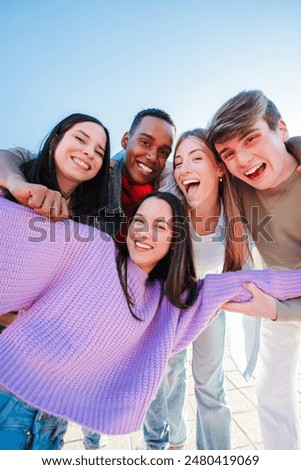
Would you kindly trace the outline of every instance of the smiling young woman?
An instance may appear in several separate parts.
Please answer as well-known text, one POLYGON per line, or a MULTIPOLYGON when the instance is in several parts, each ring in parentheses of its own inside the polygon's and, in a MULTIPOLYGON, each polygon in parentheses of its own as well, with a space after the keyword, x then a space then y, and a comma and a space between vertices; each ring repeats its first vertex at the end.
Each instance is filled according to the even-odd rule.
MULTIPOLYGON (((77 216, 83 221, 93 223, 94 218, 89 216, 105 206, 108 198, 108 178, 110 154, 110 146, 109 133, 99 120, 86 114, 77 113, 68 116, 58 123, 49 133, 37 157, 23 165, 23 171, 29 182, 23 182, 24 186, 34 183, 47 186, 54 191, 63 195, 68 206, 70 217, 77 216)), ((63 444, 63 439, 67 426, 66 420, 51 416, 36 409, 32 409, 32 416, 35 412, 36 431, 34 435, 30 429, 25 440, 17 433, 10 437, 15 448, 40 450, 45 449, 60 449, 63 444)), ((17 319, 17 312, 7 312, 3 321, 0 317, 0 325, 2 331, 7 327, 11 328, 11 324, 17 319)), ((48 204, 48 212, 50 216, 52 208, 51 201, 46 202, 41 198, 41 206, 48 204)), ((21 414, 25 411, 19 402, 16 407, 21 414)))
POLYGON ((29 161, 23 165, 24 174, 29 183, 34 183, 43 185, 50 189, 60 192, 68 199, 69 212, 74 216, 85 216, 105 207, 108 197, 108 185, 110 154, 110 140, 108 131, 99 120, 91 116, 79 113, 75 113, 68 116, 58 123, 49 133, 36 159, 29 161))
MULTIPOLYGON (((229 299, 245 302, 252 296, 243 286, 245 282, 255 282, 259 287, 278 298, 283 299, 301 294, 301 271, 242 271, 208 276, 202 281, 195 281, 190 239, 185 229, 188 224, 183 206, 177 197, 168 193, 155 193, 147 196, 137 209, 147 225, 145 235, 153 249, 140 252, 136 263, 131 257, 135 242, 128 237, 128 249, 121 253, 110 237, 94 229, 94 235, 89 243, 83 243, 74 236, 66 242, 64 222, 56 222, 56 239, 50 242, 49 237, 39 243, 29 242, 32 210, 0 198, 1 218, 7 222, 2 238, 2 255, 0 259, 2 276, 0 314, 12 309, 22 310, 16 321, 1 334, 0 343, 1 368, 0 381, 2 388, 0 392, 0 445, 11 445, 11 422, 15 424, 15 434, 34 435, 34 418, 37 408, 51 414, 73 420, 91 429, 109 434, 119 434, 137 431, 140 427, 145 413, 164 374, 169 356, 183 349, 214 319, 223 303, 229 299), (159 218, 169 217, 168 204, 172 215, 170 229, 155 242, 153 235, 154 217, 146 215, 147 200, 157 204, 159 218), (151 272, 140 256, 148 257, 151 251, 158 260, 151 272), (17 403, 26 410, 26 414, 15 414, 13 406, 8 414, 10 403, 17 403), (185 228, 179 232, 178 222, 185 228), (29 413, 32 425, 27 422, 29 413), (164 248, 159 256, 157 250, 164 248)), ((45 219, 45 229, 50 237, 53 222, 45 219)), ((82 224, 81 231, 87 234, 92 228, 82 224)))

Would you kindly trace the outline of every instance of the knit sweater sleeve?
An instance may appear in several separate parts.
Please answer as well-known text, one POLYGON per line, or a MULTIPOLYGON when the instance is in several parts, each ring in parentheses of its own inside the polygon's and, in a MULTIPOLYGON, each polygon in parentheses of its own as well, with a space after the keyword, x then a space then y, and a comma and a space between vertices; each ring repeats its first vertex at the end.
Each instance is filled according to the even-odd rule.
POLYGON ((43 217, 38 216, 30 209, 0 197, 1 230, 0 241, 1 252, 0 261, 1 282, 0 309, 0 314, 30 306, 42 292, 52 278, 58 263, 64 250, 62 221, 55 223, 55 235, 54 240, 50 242, 51 227, 54 227, 54 223, 43 217))
POLYGON ((221 307, 225 302, 232 301, 243 303, 249 301, 252 297, 252 293, 243 287, 243 284, 251 282, 255 284, 261 290, 274 297, 280 301, 284 301, 291 298, 298 298, 301 294, 301 270, 291 270, 287 271, 268 269, 262 270, 250 270, 217 274, 208 274, 200 284, 200 288, 197 300, 192 307, 180 313, 173 352, 176 352, 184 348, 200 334, 211 322, 219 312, 221 307))

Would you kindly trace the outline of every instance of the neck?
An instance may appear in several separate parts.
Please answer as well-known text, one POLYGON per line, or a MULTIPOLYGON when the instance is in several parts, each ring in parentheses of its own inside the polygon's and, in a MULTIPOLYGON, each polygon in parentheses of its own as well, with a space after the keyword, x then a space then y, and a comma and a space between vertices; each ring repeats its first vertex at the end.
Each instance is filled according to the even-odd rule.
POLYGON ((195 208, 189 210, 192 223, 195 230, 197 234, 202 235, 206 235, 215 232, 216 228, 221 212, 221 203, 218 197, 212 204, 209 204, 208 201, 200 205, 195 208))
POLYGON ((76 188, 77 188, 78 184, 74 184, 73 182, 66 180, 62 180, 57 174, 57 180, 59 189, 64 198, 67 200, 71 197, 76 188))

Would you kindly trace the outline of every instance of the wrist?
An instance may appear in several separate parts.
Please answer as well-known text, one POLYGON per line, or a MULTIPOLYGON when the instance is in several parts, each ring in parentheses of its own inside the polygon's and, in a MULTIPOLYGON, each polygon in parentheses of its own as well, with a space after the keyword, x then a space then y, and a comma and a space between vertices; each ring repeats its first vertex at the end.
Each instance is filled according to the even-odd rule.
POLYGON ((21 188, 23 189, 29 184, 28 182, 23 175, 13 175, 7 179, 6 189, 13 195, 21 188))

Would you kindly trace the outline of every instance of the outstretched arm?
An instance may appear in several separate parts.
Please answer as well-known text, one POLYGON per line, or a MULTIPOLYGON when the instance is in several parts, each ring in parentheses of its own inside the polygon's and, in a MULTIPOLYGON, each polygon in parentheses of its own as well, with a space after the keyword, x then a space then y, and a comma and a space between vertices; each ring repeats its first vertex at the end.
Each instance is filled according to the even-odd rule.
POLYGON ((6 150, 0 150, 0 161, 1 165, 0 178, 0 186, 9 191, 18 202, 31 208, 41 215, 52 218, 54 220, 59 220, 68 217, 69 213, 66 200, 62 196, 60 192, 51 190, 43 185, 29 183, 24 176, 20 168, 23 163, 28 161, 36 157, 26 149, 20 148, 6 150))
MULTIPOLYGON (((1 227, 0 243, 1 247, 0 266, 1 279, 0 288, 0 314, 30 306, 42 292, 52 278, 64 251, 64 245, 58 235, 54 241, 48 240, 51 233, 51 222, 47 219, 38 216, 31 210, 0 197, 0 218, 2 222, 1 227)), ((56 234, 61 233, 60 222, 56 228, 56 234)))
POLYGON ((243 286, 252 293, 252 299, 248 302, 243 303, 243 304, 235 302, 227 302, 221 307, 225 310, 232 312, 236 312, 245 314, 245 315, 257 317, 258 316, 272 320, 277 320, 277 304, 275 298, 259 289, 255 284, 251 283, 247 283, 243 286))
MULTIPOLYGON (((176 339, 173 352, 177 352, 185 347, 214 319, 221 309, 228 309, 229 302, 235 302, 237 307, 237 311, 243 314, 252 298, 252 292, 246 286, 253 284, 261 291, 269 296, 271 301, 271 306, 278 298, 279 304, 285 303, 289 298, 296 302, 301 295, 301 270, 293 270, 285 271, 269 269, 262 270, 248 270, 218 274, 210 274, 206 275, 204 280, 200 281, 201 286, 198 297, 194 305, 180 314, 176 335, 176 339)), ((263 309, 261 304, 256 310, 256 316, 263 316, 263 309)))
POLYGON ((300 321, 301 317, 301 297, 281 300, 281 301, 267 294, 251 283, 244 286, 252 293, 252 298, 250 301, 243 304, 235 302, 228 302, 223 305, 223 308, 228 311, 242 313, 249 316, 266 318, 271 320, 290 321, 300 321))

